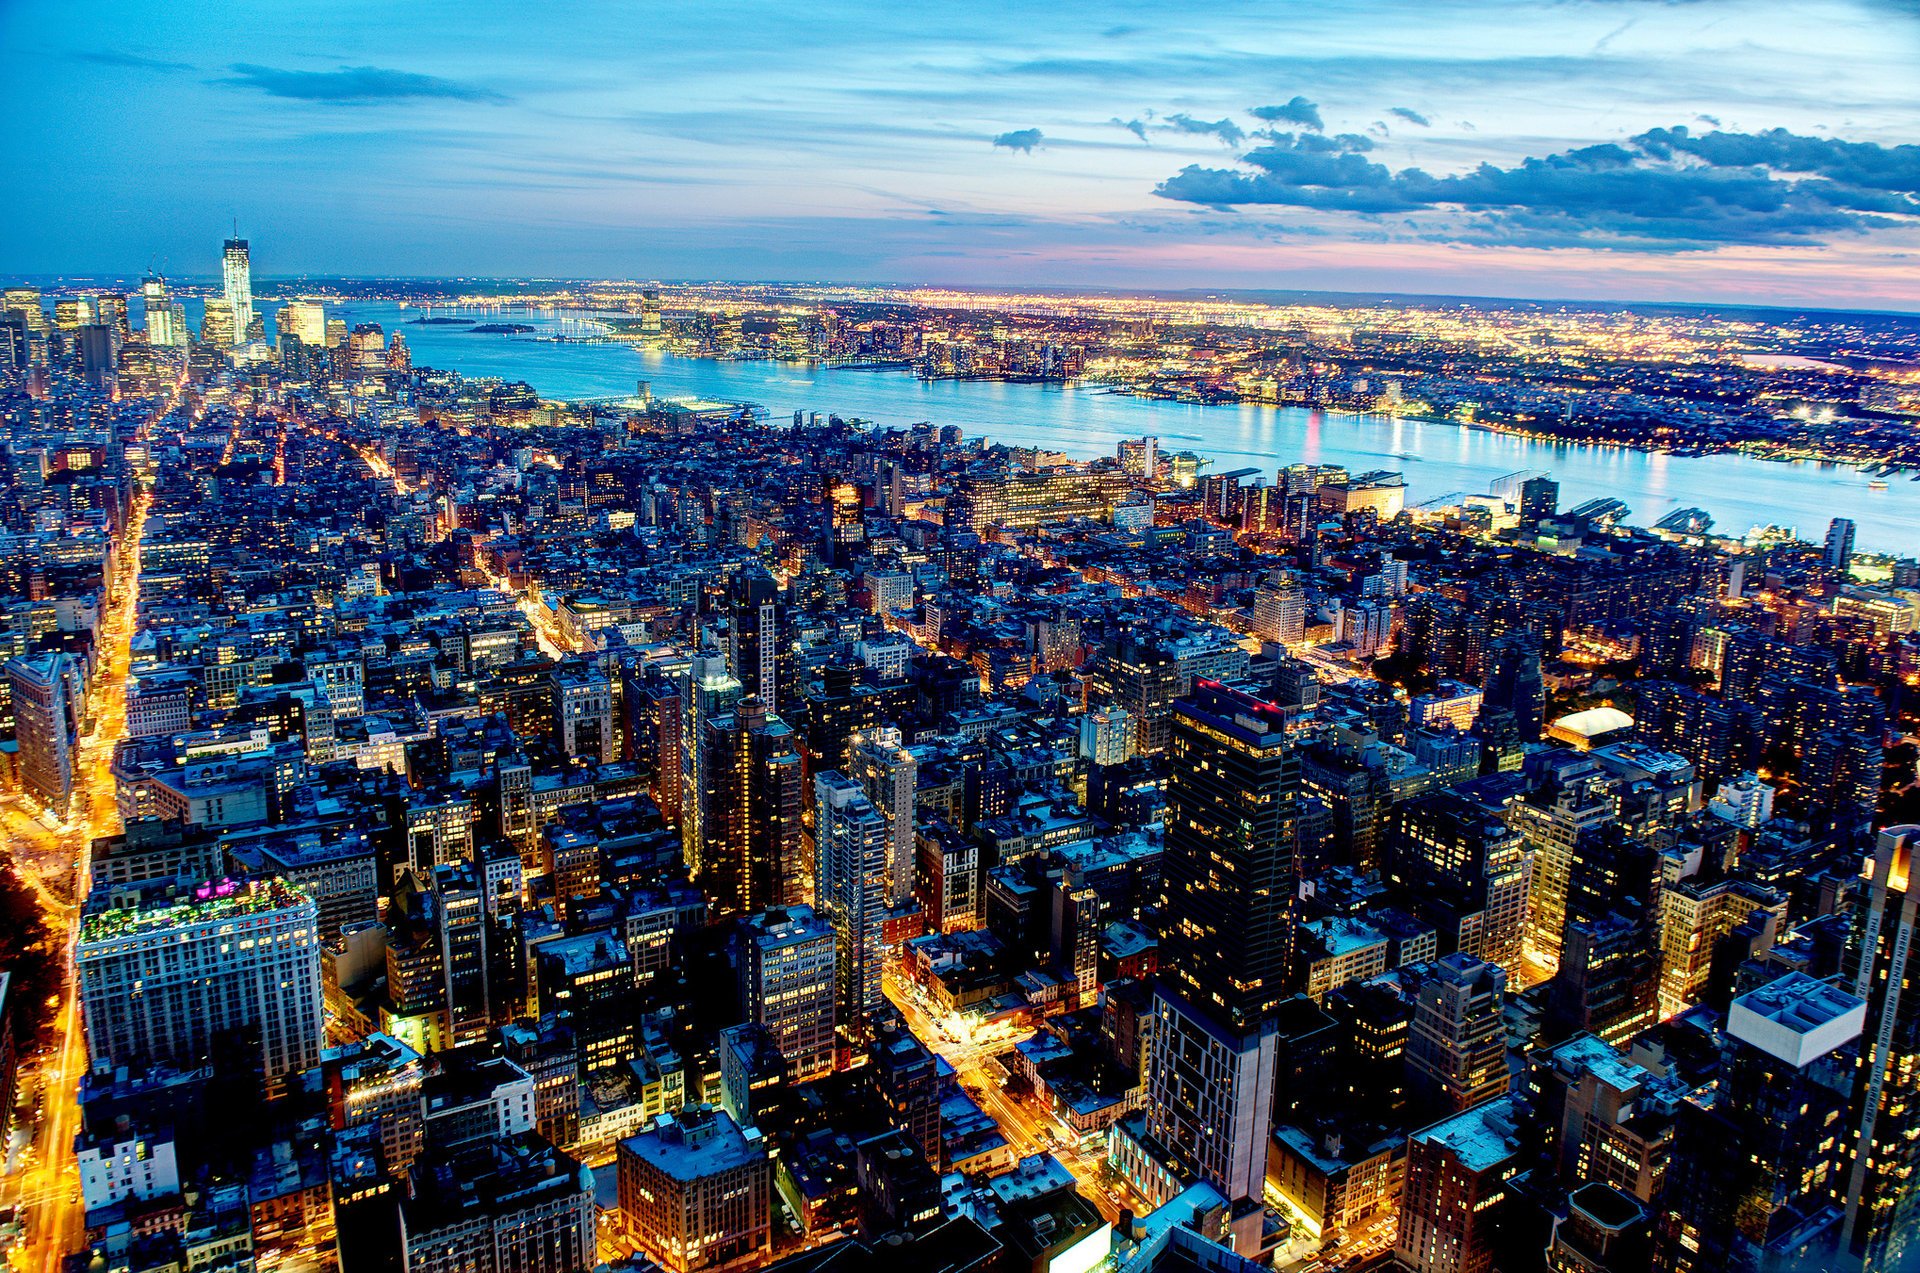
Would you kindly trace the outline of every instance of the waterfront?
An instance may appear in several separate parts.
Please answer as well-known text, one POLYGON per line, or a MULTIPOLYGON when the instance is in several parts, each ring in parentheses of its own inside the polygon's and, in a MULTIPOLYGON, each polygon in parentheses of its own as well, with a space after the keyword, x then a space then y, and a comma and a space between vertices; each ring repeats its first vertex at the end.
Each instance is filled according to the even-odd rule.
MULTIPOLYGON (((474 332, 465 326, 414 323, 420 312, 389 304, 358 303, 328 307, 337 317, 404 332, 417 362, 471 375, 525 380, 545 397, 586 398, 633 394, 636 380, 648 380, 657 396, 757 402, 777 421, 800 409, 867 419, 886 426, 931 421, 1011 444, 1051 448, 1081 458, 1111 454, 1119 440, 1154 434, 1166 451, 1191 450, 1212 461, 1211 472, 1255 466, 1270 476, 1278 465, 1306 461, 1403 472, 1410 506, 1431 502, 1457 492, 1482 492, 1501 477, 1528 471, 1548 472, 1561 483, 1563 509, 1603 495, 1625 501, 1635 524, 1648 525, 1680 507, 1701 507, 1714 516, 1716 533, 1738 536, 1759 524, 1790 526, 1817 541, 1834 515, 1854 518, 1861 550, 1911 554, 1920 544, 1920 484, 1896 474, 1883 490, 1870 489, 1868 476, 1847 466, 1763 461, 1739 455, 1677 456, 1621 448, 1557 444, 1435 421, 1328 414, 1291 407, 1186 404, 1113 393, 1101 387, 979 381, 923 381, 906 372, 857 370, 792 363, 683 358, 652 349, 613 343, 570 343, 474 332)), ((553 320, 517 313, 483 316, 551 328, 553 320)))

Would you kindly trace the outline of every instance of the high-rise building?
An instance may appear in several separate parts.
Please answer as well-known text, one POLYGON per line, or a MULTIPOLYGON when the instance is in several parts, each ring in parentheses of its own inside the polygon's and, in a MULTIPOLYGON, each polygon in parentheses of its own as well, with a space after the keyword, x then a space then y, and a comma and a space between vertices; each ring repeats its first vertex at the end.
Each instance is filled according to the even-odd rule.
POLYGON ((1132 719, 1125 709, 1112 705, 1090 709, 1080 717, 1079 756, 1095 765, 1107 766, 1124 764, 1134 756, 1135 733, 1132 719))
POLYGON ((703 1107, 657 1118, 647 1131, 621 1141, 618 1150, 618 1198, 627 1237, 650 1259, 670 1273, 705 1273, 757 1267, 771 1254, 774 1162, 766 1142, 756 1129, 739 1127, 724 1110, 703 1107))
POLYGON ((681 826, 686 862, 698 873, 705 858, 706 830, 704 820, 708 807, 719 798, 718 790, 725 776, 724 752, 708 745, 715 722, 728 715, 744 695, 739 679, 729 671, 724 655, 710 649, 692 657, 686 700, 687 743, 684 749, 685 794, 681 826))
POLYGON ((586 668, 568 667, 554 671, 554 715, 562 748, 569 756, 583 758, 593 763, 606 764, 616 758, 616 740, 613 727, 612 688, 606 673, 586 668))
POLYGON ((1733 1000, 1727 1017, 1726 1044, 1712 1101, 1687 1101, 1679 1107, 1656 1227, 1656 1267, 1666 1273, 1830 1267, 1845 1149, 1834 1129, 1844 1126, 1853 1077, 1851 1047, 1860 1036, 1867 1006, 1860 998, 1797 971, 1733 1000))
POLYGON ((1149 1130, 1185 1173, 1207 1180, 1234 1202, 1261 1197, 1278 1049, 1274 1012, 1285 995, 1293 939, 1299 767, 1281 709, 1244 692, 1201 679, 1173 709, 1163 874, 1166 899, 1148 1091, 1149 1130))
POLYGON ((640 1031, 635 972, 626 944, 611 932, 599 931, 541 942, 535 953, 535 976, 542 1014, 553 1013, 572 1031, 580 1073, 589 1074, 622 1066, 633 1057, 640 1031))
POLYGON ((595 1195, 592 1171, 533 1132, 493 1138, 454 1159, 438 1157, 415 1165, 400 1204, 400 1238, 404 1269, 411 1273, 574 1273, 594 1266, 597 1260, 595 1195))
POLYGON ((1482 706, 1483 714, 1497 710, 1503 712, 1520 740, 1531 743, 1539 739, 1545 724, 1545 691, 1539 638, 1531 630, 1520 629, 1497 638, 1489 647, 1486 658, 1487 669, 1482 706))
POLYGON ((1856 531, 1856 522, 1847 518, 1837 517, 1831 519, 1825 540, 1823 556, 1824 562, 1829 568, 1844 572, 1848 567, 1853 553, 1856 531))
POLYGON ((834 929, 838 956, 838 994, 841 1021, 854 1035, 864 1034, 867 1023, 882 1007, 883 927, 891 896, 890 852, 891 840, 886 820, 862 791, 862 784, 831 769, 815 776, 815 833, 818 900, 834 929))
POLYGON ((1533 856, 1522 835, 1493 809, 1484 807, 1458 791, 1434 791, 1402 803, 1394 813, 1393 833, 1386 858, 1388 879, 1408 890, 1415 903, 1458 951, 1517 973, 1522 959, 1533 856))
POLYGON ((1907 1269, 1920 1257, 1920 1190, 1914 1183, 1920 1168, 1920 1101, 1914 1097, 1915 1074, 1920 1073, 1920 996, 1909 987, 1918 972, 1912 958, 1920 891, 1909 887, 1914 851, 1920 844, 1920 825, 1882 829, 1856 892, 1852 926, 1842 963, 1844 984, 1866 1004, 1851 1105, 1843 1138, 1847 1153, 1841 1252, 1869 1270, 1907 1269))
POLYGON ((914 753, 904 746, 899 729, 882 726, 852 735, 849 747, 849 766, 869 800, 885 821, 887 834, 886 873, 887 904, 895 908, 909 904, 913 895, 915 872, 915 837, 918 766, 914 753))
POLYGON ((284 307, 280 312, 280 324, 277 334, 281 336, 292 335, 304 344, 316 349, 324 348, 327 343, 327 321, 324 304, 311 301, 296 301, 284 307))
POLYGON ((220 348, 229 348, 236 344, 234 317, 231 306, 224 299, 208 299, 203 306, 200 341, 204 344, 220 348))
POLYGON ((780 587, 765 567, 756 563, 734 575, 729 587, 728 663, 743 687, 743 695, 760 697, 771 712, 779 710, 777 665, 780 634, 780 587))
POLYGON ((1406 1053, 1416 1096, 1430 1109, 1442 1113, 1463 1111, 1501 1096, 1509 1085, 1503 1017, 1506 974, 1498 967, 1456 952, 1427 965, 1416 995, 1406 1053))
POLYGON ((155 881, 98 891, 86 905, 74 952, 89 1055, 95 1061, 201 1064, 224 1032, 256 1031, 263 1073, 270 1086, 319 1062, 323 1028, 320 944, 316 904, 299 890, 275 878, 243 882, 220 880, 190 886, 182 881, 155 881))
POLYGON ((376 1032, 357 1042, 324 1053, 321 1061, 322 1086, 328 1109, 328 1126, 337 1134, 368 1127, 381 1146, 385 1167, 394 1173, 403 1172, 421 1150, 424 1135, 421 1098, 425 1066, 420 1053, 388 1035, 376 1032))
POLYGON ((1417 1273, 1488 1273, 1494 1266, 1495 1244, 1510 1197, 1509 1182, 1521 1169, 1522 1158, 1513 1097, 1480 1105, 1410 1135, 1394 1251, 1395 1267, 1417 1273))
POLYGON ((232 320, 231 344, 245 343, 251 336, 255 319, 251 282, 249 249, 247 240, 229 237, 224 243, 222 276, 224 301, 232 320))
POLYGON ((1278 572, 1255 592, 1253 631, 1264 639, 1297 646, 1304 638, 1307 609, 1306 596, 1297 575, 1289 571, 1278 572))
POLYGON ((748 1018, 766 1028, 784 1059, 792 1082, 807 1082, 833 1072, 836 1046, 836 930, 806 905, 771 909, 748 917, 742 926, 741 995, 748 1018))
POLYGON ((185 324, 177 321, 175 307, 164 280, 157 275, 148 275, 142 283, 142 296, 144 307, 144 329, 148 345, 155 347, 175 347, 186 344, 185 324))
POLYGON ((938 1057, 911 1032, 902 1019, 894 1015, 880 1025, 868 1045, 866 1071, 873 1093, 894 1127, 909 1134, 929 1162, 938 1162, 941 1155, 941 1086, 938 1057))
POLYGON ((667 825, 677 827, 682 823, 684 804, 683 747, 686 725, 686 699, 679 686, 661 671, 651 667, 640 677, 626 677, 622 689, 627 757, 635 763, 667 825))
POLYGON ((801 904, 814 894, 802 847, 802 760, 791 729, 757 698, 747 697, 725 713, 706 719, 700 739, 701 808, 698 850, 694 863, 698 881, 721 914, 746 914, 773 906, 801 904))
POLYGON ((10 659, 6 666, 13 707, 21 789, 33 800, 63 820, 69 813, 73 794, 82 697, 79 673, 72 657, 61 652, 10 659))
POLYGON ((1558 966, 1568 915, 1568 898, 1575 862, 1589 842, 1606 831, 1616 820, 1612 777, 1599 762, 1585 756, 1556 750, 1529 762, 1527 795, 1509 807, 1508 817, 1521 832, 1534 857, 1527 935, 1528 948, 1547 966, 1558 966))
POLYGON ((1523 524, 1533 524, 1556 515, 1559 493, 1559 483, 1552 478, 1543 474, 1532 477, 1521 483, 1519 490, 1519 516, 1523 524))

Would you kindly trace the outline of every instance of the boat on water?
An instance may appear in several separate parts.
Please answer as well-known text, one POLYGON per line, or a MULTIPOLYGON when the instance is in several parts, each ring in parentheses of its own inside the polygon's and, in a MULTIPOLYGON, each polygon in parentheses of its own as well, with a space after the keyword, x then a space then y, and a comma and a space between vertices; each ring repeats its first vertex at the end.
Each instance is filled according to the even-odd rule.
POLYGON ((1875 478, 1868 483, 1868 489, 1875 491, 1884 491, 1889 488, 1889 484, 1883 479, 1879 478, 1875 478))

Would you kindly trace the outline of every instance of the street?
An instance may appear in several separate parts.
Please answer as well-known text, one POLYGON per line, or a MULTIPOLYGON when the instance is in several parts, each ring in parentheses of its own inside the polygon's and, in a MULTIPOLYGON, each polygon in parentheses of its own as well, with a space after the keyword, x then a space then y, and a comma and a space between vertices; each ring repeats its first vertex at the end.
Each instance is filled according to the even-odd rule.
POLYGON ((952 1067, 964 1090, 997 1124, 1018 1157, 1048 1152, 1075 1176, 1081 1193, 1096 1205, 1110 1223, 1126 1208, 1139 1214, 1150 1208, 1130 1186, 1105 1171, 1103 1141, 1083 1148, 1077 1134, 1031 1100, 1017 1098, 1002 1087, 1000 1077, 989 1068, 993 1053, 1008 1049, 1025 1033, 1002 1026, 977 1026, 965 1020, 935 1018, 920 992, 889 963, 882 980, 886 995, 906 1019, 914 1034, 952 1067))

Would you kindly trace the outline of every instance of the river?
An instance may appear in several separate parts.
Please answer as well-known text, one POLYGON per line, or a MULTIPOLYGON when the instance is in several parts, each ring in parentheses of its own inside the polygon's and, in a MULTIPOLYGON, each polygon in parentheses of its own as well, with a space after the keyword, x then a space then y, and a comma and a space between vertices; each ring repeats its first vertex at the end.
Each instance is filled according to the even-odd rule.
MULTIPOLYGON (((633 394, 637 380, 648 380, 655 395, 760 403, 777 423, 800 409, 900 426, 926 420, 1006 443, 1051 448, 1083 459, 1112 454, 1119 440, 1155 434, 1163 451, 1190 450, 1211 461, 1212 472, 1255 466, 1271 478, 1276 467, 1298 461, 1400 471, 1407 478, 1409 506, 1461 492, 1484 492, 1501 477, 1524 471, 1548 472, 1560 482, 1563 510, 1595 497, 1619 498, 1631 508, 1631 522, 1647 526, 1680 507, 1705 508, 1720 534, 1742 535, 1758 524, 1790 526, 1817 542, 1834 515, 1854 518, 1859 549, 1911 555, 1920 550, 1920 483, 1894 473, 1883 491, 1871 490, 1867 475, 1843 465, 1768 462, 1738 455, 1683 457, 1625 449, 1544 442, 1434 421, 1334 414, 1290 407, 1185 404, 1110 393, 1103 388, 980 381, 922 381, 908 372, 859 370, 767 361, 733 362, 685 358, 625 344, 566 343, 475 332, 464 326, 413 323, 419 312, 390 304, 329 305, 328 316, 404 332, 416 362, 472 375, 524 380, 545 396, 564 399, 633 394)), ((482 316, 482 321, 527 323, 551 331, 552 320, 515 312, 482 316)))

